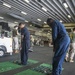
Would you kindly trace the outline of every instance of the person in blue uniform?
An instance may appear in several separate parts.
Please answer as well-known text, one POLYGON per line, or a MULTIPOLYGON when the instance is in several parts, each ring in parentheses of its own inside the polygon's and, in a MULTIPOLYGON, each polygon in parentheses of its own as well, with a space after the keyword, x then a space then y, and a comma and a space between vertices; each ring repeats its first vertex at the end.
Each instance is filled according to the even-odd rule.
POLYGON ((21 31, 21 63, 22 65, 26 65, 27 64, 28 56, 28 51, 30 48, 30 34, 28 30, 25 25, 25 23, 19 23, 19 27, 21 31))
POLYGON ((58 21, 59 20, 54 20, 50 18, 47 19, 47 23, 52 29, 52 35, 53 45, 53 49, 54 53, 52 67, 53 67, 52 71, 52 75, 61 75, 62 71, 62 65, 64 61, 66 54, 67 51, 70 43, 70 39, 63 24, 58 21))

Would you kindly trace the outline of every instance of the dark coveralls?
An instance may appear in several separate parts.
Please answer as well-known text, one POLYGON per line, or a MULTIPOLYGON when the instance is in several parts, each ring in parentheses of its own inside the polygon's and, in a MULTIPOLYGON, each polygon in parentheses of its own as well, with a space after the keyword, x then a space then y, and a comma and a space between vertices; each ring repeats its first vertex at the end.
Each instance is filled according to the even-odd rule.
POLYGON ((30 47, 30 34, 27 28, 25 27, 21 29, 21 35, 24 36, 24 37, 21 42, 22 49, 21 50, 21 64, 26 65, 27 64, 28 56, 28 51, 30 47))
POLYGON ((53 62, 52 67, 53 65, 52 75, 60 75, 62 70, 62 66, 64 59, 66 55, 66 53, 68 49, 68 47, 70 43, 70 39, 67 33, 65 28, 64 28, 63 24, 56 20, 52 23, 51 24, 52 32, 52 36, 53 42, 55 53, 54 52, 53 62))

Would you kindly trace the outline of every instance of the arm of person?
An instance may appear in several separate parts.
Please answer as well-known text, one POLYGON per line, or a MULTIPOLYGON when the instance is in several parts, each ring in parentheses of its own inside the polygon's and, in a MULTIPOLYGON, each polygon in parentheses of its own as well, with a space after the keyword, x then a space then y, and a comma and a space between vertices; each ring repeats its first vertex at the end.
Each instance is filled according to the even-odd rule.
POLYGON ((52 28, 52 34, 53 46, 53 50, 55 53, 55 44, 57 37, 58 32, 57 29, 57 25, 54 25, 52 28))
POLYGON ((20 35, 18 31, 17 29, 17 35, 20 35))

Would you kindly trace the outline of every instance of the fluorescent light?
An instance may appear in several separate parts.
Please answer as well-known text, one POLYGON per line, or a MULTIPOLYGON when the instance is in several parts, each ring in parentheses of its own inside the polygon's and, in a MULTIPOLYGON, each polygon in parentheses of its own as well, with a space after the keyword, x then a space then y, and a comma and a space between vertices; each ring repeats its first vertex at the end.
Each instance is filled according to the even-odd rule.
POLYGON ((21 12, 22 14, 27 15, 27 13, 22 11, 21 12))
POLYGON ((29 3, 29 0, 24 0, 25 2, 29 3))
POLYGON ((67 3, 63 3, 64 7, 67 8, 68 8, 68 7, 67 3))
POLYGON ((28 22, 26 19, 25 22, 28 22))
POLYGON ((41 19, 36 19, 39 21, 41 21, 41 19))
POLYGON ((43 22, 46 24, 47 24, 47 22, 43 22))
POLYGON ((9 4, 5 3, 3 3, 3 5, 9 8, 11 8, 11 6, 9 4))
POLYGON ((14 23, 19 23, 15 21, 14 23))
POLYGON ((0 19, 4 19, 5 18, 0 16, 0 19))
POLYGON ((61 19, 60 22, 63 22, 61 19))
POLYGON ((68 18, 71 18, 70 14, 69 16, 68 14, 68 18))
POLYGON ((47 9, 43 7, 42 8, 43 10, 47 12, 47 9))

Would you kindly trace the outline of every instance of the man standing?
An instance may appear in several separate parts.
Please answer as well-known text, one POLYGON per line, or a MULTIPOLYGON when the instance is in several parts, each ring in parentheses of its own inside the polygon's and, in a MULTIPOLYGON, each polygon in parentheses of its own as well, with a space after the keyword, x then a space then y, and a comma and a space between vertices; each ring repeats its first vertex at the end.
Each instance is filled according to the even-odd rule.
POLYGON ((30 47, 30 34, 27 28, 26 29, 25 23, 19 23, 19 27, 21 31, 21 63, 22 65, 26 65, 27 64, 28 56, 28 51, 30 47))
POLYGON ((18 53, 19 51, 19 47, 18 34, 18 26, 14 26, 13 33, 12 31, 13 35, 13 48, 15 53, 18 53))
POLYGON ((29 51, 32 52, 33 52, 34 40, 33 36, 31 34, 30 39, 30 47, 29 51))
POLYGON ((72 63, 74 62, 73 58, 74 60, 75 50, 75 28, 73 28, 73 31, 71 37, 71 42, 70 46, 66 55, 65 61, 68 61, 72 63), (70 60, 69 61, 69 59, 70 59, 70 60))
POLYGON ((61 75, 62 70, 62 66, 64 59, 66 55, 66 53, 68 49, 68 47, 70 43, 70 39, 63 24, 62 25, 59 21, 51 19, 52 18, 48 18, 47 20, 47 24, 52 28, 52 33, 53 47, 54 45, 53 50, 55 53, 54 52, 53 62, 52 67, 53 65, 52 74, 53 75, 61 75))
POLYGON ((75 51, 75 28, 73 28, 72 39, 72 48, 70 58, 70 62, 74 62, 73 57, 74 59, 75 51))

